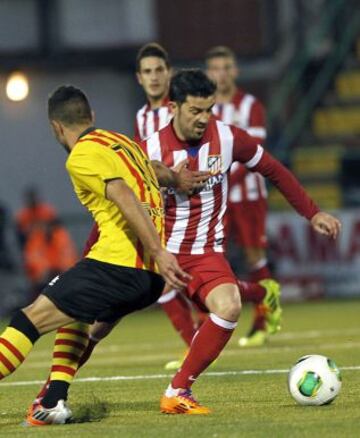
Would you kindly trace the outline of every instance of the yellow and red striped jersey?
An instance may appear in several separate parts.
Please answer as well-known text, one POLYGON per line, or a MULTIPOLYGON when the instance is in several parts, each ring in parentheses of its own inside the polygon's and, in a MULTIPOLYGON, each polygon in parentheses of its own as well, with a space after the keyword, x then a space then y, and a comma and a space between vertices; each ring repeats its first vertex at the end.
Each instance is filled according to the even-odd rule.
POLYGON ((81 136, 72 150, 66 163, 66 167, 70 175, 76 193, 80 201, 92 214, 98 226, 100 233, 99 239, 92 247, 87 257, 104 262, 122 266, 144 269, 158 272, 154 262, 143 247, 140 241, 129 226, 122 213, 116 205, 105 197, 106 182, 112 179, 121 178, 132 189, 144 208, 149 214, 164 244, 164 213, 158 181, 151 165, 147 157, 138 145, 127 137, 116 132, 92 128, 88 130, 81 136))

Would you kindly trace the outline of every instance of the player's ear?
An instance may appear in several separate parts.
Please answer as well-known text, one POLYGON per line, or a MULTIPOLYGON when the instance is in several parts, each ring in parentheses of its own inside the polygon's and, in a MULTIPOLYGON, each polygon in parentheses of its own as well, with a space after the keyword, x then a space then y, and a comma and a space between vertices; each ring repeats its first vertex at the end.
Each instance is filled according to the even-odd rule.
POLYGON ((50 124, 52 128, 54 131, 54 132, 58 133, 62 133, 63 131, 61 124, 61 123, 57 122, 59 121, 54 120, 50 120, 50 124))
POLYGON ((95 123, 95 113, 92 109, 91 114, 91 119, 93 126, 95 123))

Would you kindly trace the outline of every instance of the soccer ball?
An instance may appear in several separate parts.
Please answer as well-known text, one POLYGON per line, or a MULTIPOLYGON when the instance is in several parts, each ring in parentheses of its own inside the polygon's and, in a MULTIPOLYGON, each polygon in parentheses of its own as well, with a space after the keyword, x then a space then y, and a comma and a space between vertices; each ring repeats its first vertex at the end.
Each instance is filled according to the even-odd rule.
POLYGON ((331 403, 337 396, 341 388, 342 380, 340 371, 333 360, 321 355, 308 355, 300 358, 291 369, 288 376, 288 387, 290 393, 297 403, 304 405, 323 405, 331 403))

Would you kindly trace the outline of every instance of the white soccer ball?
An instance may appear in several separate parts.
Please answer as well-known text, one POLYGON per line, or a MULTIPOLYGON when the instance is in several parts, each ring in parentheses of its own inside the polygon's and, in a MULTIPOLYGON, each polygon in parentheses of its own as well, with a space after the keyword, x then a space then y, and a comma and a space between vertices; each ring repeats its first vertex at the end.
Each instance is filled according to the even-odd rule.
POLYGON ((290 393, 297 403, 304 405, 323 405, 331 403, 339 393, 342 384, 342 380, 340 371, 333 360, 321 355, 308 355, 300 358, 291 369, 288 376, 288 387, 290 393))

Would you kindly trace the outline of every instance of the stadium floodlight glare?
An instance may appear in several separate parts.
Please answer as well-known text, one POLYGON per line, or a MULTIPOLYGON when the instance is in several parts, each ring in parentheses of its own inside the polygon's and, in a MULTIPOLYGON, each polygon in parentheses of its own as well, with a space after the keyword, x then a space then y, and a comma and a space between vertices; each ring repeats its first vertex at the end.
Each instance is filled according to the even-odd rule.
POLYGON ((28 78, 23 73, 19 72, 13 72, 9 77, 6 86, 6 94, 9 100, 18 102, 24 100, 28 95, 29 91, 29 87, 28 78))

